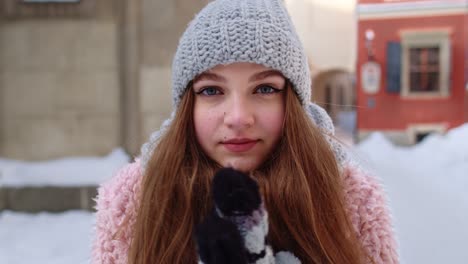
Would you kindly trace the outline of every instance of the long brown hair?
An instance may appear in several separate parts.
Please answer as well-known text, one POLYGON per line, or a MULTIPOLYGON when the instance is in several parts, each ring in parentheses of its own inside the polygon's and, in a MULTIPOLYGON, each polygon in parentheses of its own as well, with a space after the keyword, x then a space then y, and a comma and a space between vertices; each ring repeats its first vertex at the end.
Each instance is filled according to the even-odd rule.
MULTIPOLYGON (((275 251, 286 250, 291 252, 305 263, 363 263, 365 258, 362 247, 355 233, 345 209, 344 191, 339 169, 332 150, 320 131, 311 121, 291 88, 285 89, 285 120, 282 137, 276 149, 262 166, 252 174, 259 183, 269 216, 269 240, 275 251)), ((212 205, 210 195, 211 177, 220 166, 203 153, 195 138, 193 118, 194 95, 192 89, 187 89, 183 97, 174 121, 160 141, 150 160, 142 183, 137 218, 132 230, 133 234, 128 257, 129 263, 134 264, 159 263, 196 263, 197 259, 196 248, 192 234, 194 226, 202 220, 212 205)))

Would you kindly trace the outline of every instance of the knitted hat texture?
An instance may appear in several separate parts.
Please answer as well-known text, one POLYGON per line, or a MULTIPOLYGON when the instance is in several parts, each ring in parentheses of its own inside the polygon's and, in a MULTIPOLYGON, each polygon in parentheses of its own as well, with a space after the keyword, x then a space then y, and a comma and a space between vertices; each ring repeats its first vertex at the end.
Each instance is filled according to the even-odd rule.
POLYGON ((306 55, 292 22, 285 8, 280 0, 217 0, 210 3, 194 18, 181 38, 173 62, 172 74, 173 96, 173 105, 177 107, 186 88, 191 80, 198 75, 218 65, 225 65, 236 62, 247 62, 259 64, 280 71, 292 84, 303 105, 306 106, 311 96, 311 79, 306 55))

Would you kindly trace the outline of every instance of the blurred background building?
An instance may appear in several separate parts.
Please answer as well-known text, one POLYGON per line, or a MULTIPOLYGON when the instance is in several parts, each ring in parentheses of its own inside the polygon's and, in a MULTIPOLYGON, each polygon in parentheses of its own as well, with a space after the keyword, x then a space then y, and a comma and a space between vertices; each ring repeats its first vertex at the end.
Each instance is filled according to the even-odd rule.
POLYGON ((464 0, 431 1, 413 0, 400 1, 378 0, 360 0, 357 9, 359 19, 358 28, 357 89, 358 93, 357 124, 359 140, 365 138, 370 132, 381 131, 395 143, 405 145, 417 143, 430 133, 443 133, 449 129, 459 126, 468 121, 468 2, 464 0))
MULTIPOLYGON (((43 160, 67 156, 86 155, 103 155, 120 146, 133 155, 138 155, 140 146, 171 112, 170 66, 179 38, 189 21, 210 0, 51 0, 1 0, 0 8, 0 156, 14 159, 43 160)), ((287 6, 307 51, 315 84, 313 98, 337 119, 341 111, 354 110, 351 106, 355 104, 354 71, 356 48, 356 21, 354 0, 285 0, 287 6)))
MULTIPOLYGON (((170 66, 179 38, 189 21, 210 0, 131 0, 3 0, 0 4, 0 156, 14 159, 43 160, 74 155, 103 155, 120 146, 133 155, 138 155, 140 146, 171 112, 170 66)), ((308 55, 313 79, 313 93, 312 100, 327 110, 340 129, 350 134, 357 132, 357 138, 362 139, 374 131, 382 131, 395 142, 401 144, 413 144, 432 132, 442 132, 468 121, 468 10, 466 0, 428 1, 360 0, 284 0, 308 55)))
POLYGON ((285 2, 300 37, 308 54, 313 81, 312 100, 326 110, 335 122, 340 137, 347 141, 352 140, 349 136, 355 132, 355 124, 356 116, 355 107, 356 103, 355 80, 354 75, 357 49, 356 36, 357 27, 356 6, 356 0, 336 0, 332 1, 322 0, 286 0, 285 2))
POLYGON ((170 80, 170 64, 180 36, 190 19, 207 1, 202 0, 180 1, 136 0, 58 0, 53 1, 33 0, 1 0, 0 51, 0 90, 1 94, 0 137, 0 156, 16 159, 41 160, 73 155, 102 155, 121 145, 130 153, 137 154, 141 144, 171 111, 170 80))

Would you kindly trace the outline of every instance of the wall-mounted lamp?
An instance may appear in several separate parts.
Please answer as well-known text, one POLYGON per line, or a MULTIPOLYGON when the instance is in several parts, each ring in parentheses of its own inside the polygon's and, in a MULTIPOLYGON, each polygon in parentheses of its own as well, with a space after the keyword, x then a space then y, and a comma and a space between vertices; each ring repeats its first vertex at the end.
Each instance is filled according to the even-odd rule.
POLYGON ((365 32, 365 36, 366 42, 365 46, 366 46, 368 58, 369 61, 373 61, 375 57, 375 54, 373 48, 373 41, 375 37, 375 32, 371 29, 367 29, 365 32))

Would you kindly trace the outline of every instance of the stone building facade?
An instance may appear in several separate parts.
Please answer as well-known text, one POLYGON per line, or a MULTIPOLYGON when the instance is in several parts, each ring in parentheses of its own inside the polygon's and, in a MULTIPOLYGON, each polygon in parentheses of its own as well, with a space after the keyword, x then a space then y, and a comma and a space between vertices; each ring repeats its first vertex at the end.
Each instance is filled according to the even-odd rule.
POLYGON ((180 35, 192 17, 208 1, 200 0, 187 1, 145 0, 96 0, 35 2, 29 1, 5 0, 0 5, 0 156, 15 159, 38 160, 74 155, 105 155, 117 146, 122 146, 130 153, 137 154, 141 143, 146 139, 150 131, 155 130, 171 110, 170 81, 170 64, 180 35))
MULTIPOLYGON (((0 5, 0 157, 28 160, 43 160, 67 156, 104 155, 116 147, 122 146, 132 155, 138 155, 140 146, 171 112, 171 101, 170 74, 172 58, 180 36, 190 20, 210 0, 56 0, 52 1, 18 0, 1 0, 0 5)), ((337 68, 353 71, 353 36, 353 9, 333 8, 324 0, 285 1, 291 13, 311 59, 318 70, 328 71, 337 68), (332 25, 334 14, 341 16, 339 24, 332 25), (329 16, 329 22, 322 22, 329 16)), ((354 2, 351 0, 342 0, 339 2, 354 2)))

